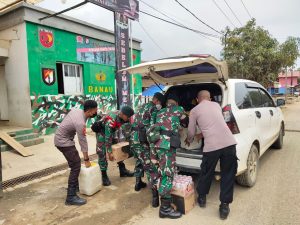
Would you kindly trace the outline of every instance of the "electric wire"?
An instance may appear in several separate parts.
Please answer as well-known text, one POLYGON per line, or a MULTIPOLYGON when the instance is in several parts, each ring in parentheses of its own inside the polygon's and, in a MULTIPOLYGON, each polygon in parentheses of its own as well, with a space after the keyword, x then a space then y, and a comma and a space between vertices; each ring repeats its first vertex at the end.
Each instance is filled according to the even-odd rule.
POLYGON ((227 2, 228 1, 224 0, 225 3, 232 13, 237 20, 240 24, 242 27, 242 23, 241 22, 235 13, 227 2))
POLYGON ((230 23, 235 27, 236 27, 234 23, 232 21, 228 16, 217 3, 215 0, 212 0, 215 5, 221 12, 230 23))
POLYGON ((139 21, 139 24, 142 29, 151 41, 159 48, 162 53, 164 53, 168 58, 169 54, 167 52, 162 49, 159 45, 151 36, 139 21))
POLYGON ((198 17, 192 12, 181 3, 177 0, 173 0, 176 2, 183 8, 187 11, 200 22, 211 29, 220 34, 222 34, 222 33, 211 26, 202 20, 198 17))
POLYGON ((241 2, 245 9, 247 13, 251 20, 253 18, 250 13, 243 1, 244 0, 241 0, 241 2))
MULTIPOLYGON (((186 27, 184 28, 189 28, 186 26, 181 22, 177 19, 173 18, 165 13, 159 10, 147 3, 142 0, 138 0, 150 8, 164 16, 176 23, 180 25, 186 27)), ((220 44, 221 44, 221 43, 206 36, 202 34, 198 33, 196 33, 202 37, 207 39, 215 43, 220 44)))
POLYGON ((213 34, 212 34, 204 32, 188 27, 181 25, 177 23, 172 22, 168 20, 162 18, 154 15, 150 13, 146 12, 142 10, 140 10, 140 13, 144 14, 157 19, 168 23, 185 29, 207 36, 217 38, 219 39, 221 37, 213 34))

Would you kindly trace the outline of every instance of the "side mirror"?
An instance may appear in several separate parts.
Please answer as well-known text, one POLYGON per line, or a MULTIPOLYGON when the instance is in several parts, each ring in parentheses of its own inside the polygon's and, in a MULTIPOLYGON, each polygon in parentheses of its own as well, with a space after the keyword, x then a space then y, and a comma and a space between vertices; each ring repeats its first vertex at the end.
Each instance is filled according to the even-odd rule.
POLYGON ((277 107, 284 106, 285 104, 285 100, 283 99, 277 99, 276 102, 277 107))

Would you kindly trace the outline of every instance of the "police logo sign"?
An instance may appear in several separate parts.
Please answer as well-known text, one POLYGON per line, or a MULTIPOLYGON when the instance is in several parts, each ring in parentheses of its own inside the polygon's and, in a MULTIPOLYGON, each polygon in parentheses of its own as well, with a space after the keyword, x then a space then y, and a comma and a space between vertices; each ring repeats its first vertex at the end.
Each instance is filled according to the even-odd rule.
POLYGON ((45 84, 50 86, 54 84, 55 82, 55 70, 53 69, 47 68, 43 68, 42 71, 42 78, 45 84))

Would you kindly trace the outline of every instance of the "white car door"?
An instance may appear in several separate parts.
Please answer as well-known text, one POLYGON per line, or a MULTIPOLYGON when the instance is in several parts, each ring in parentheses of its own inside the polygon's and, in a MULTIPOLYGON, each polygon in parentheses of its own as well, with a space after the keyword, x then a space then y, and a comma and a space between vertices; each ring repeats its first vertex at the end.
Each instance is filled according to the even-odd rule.
POLYGON ((281 123, 280 118, 280 113, 273 100, 267 92, 266 90, 260 89, 264 106, 265 107, 267 108, 269 113, 270 113, 270 120, 269 139, 269 145, 273 144, 273 143, 277 137, 280 130, 281 123))
POLYGON ((256 130, 257 130, 260 141, 260 154, 262 155, 265 150, 267 150, 271 137, 270 138, 271 130, 271 117, 270 112, 268 107, 264 107, 262 100, 262 96, 260 92, 260 89, 258 88, 249 87, 248 89, 249 93, 252 102, 253 110, 255 111, 251 112, 255 115, 255 120, 256 130))

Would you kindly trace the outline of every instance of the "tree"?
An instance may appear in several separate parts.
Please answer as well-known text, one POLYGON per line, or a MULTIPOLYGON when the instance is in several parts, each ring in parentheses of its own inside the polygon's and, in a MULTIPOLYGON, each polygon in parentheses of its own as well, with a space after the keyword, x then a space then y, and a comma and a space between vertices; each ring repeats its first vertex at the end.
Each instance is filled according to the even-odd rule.
POLYGON ((222 39, 223 49, 222 55, 228 64, 230 77, 235 78, 241 78, 253 80, 263 84, 265 86, 267 86, 277 79, 278 74, 285 65, 296 61, 297 55, 295 59, 295 48, 294 44, 297 39, 295 38, 290 38, 280 46, 279 42, 274 38, 272 38, 268 31, 261 27, 256 25, 255 19, 251 19, 245 26, 231 30, 227 27, 224 32, 224 35, 222 39))
POLYGON ((288 37, 286 41, 280 45, 280 52, 281 56, 282 68, 285 68, 294 66, 296 59, 300 56, 299 51, 300 42, 300 38, 290 37, 288 37))

